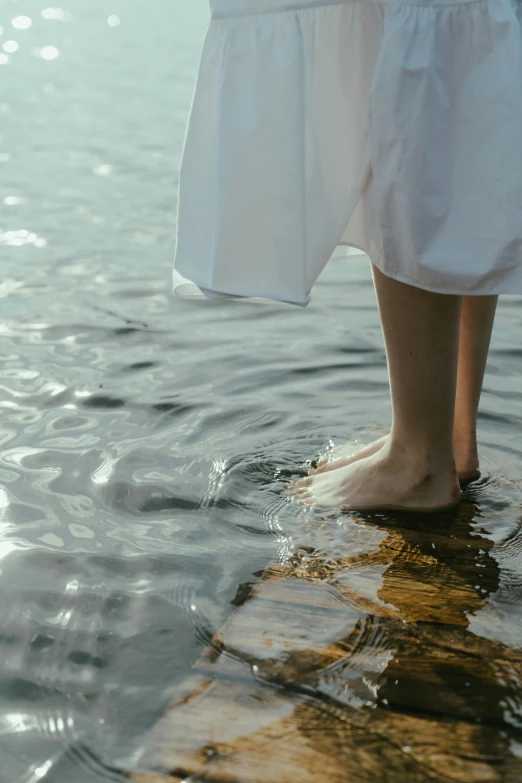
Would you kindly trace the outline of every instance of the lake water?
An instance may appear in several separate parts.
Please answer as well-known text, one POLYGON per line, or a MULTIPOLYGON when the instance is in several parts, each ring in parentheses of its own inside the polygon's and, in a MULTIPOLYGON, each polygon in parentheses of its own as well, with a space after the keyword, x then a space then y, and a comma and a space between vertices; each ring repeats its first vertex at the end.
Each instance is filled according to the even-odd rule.
MULTIPOLYGON (((217 629, 229 615, 242 585, 255 583, 267 563, 281 562, 310 535, 312 517, 281 499, 282 478, 298 473, 305 460, 346 439, 367 440, 387 430, 390 414, 385 357, 368 262, 364 257, 332 262, 318 283, 309 309, 239 303, 191 303, 174 299, 170 290, 178 170, 185 125, 207 14, 204 0, 91 0, 50 7, 41 0, 0 0, 0 191, 1 329, 0 402, 0 783, 85 783, 124 779, 152 727, 217 629)), ((501 298, 480 416, 483 479, 474 490, 465 536, 485 543, 462 567, 479 599, 462 608, 470 633, 519 651, 522 643, 521 369, 522 297, 501 298), (488 573, 486 586, 468 572, 488 573)), ((521 757, 522 697, 521 673, 515 669, 495 704, 486 704, 513 758, 521 757)), ((330 516, 338 552, 344 524, 374 531, 358 537, 360 551, 386 536, 386 520, 346 521, 330 516)), ((384 579, 382 568, 365 589, 378 593, 384 579)), ((353 544, 347 527, 346 549, 353 544)))

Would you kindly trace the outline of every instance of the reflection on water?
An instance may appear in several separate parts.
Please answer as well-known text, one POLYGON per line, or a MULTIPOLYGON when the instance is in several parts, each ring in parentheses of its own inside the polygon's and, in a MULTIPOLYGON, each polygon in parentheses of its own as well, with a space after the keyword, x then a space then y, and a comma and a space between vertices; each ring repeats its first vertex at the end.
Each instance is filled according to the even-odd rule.
MULTIPOLYGON (((499 597, 503 573, 503 560, 480 504, 480 495, 488 490, 486 483, 473 487, 457 511, 429 516, 377 514, 321 519, 314 513, 309 521, 298 526, 301 544, 282 564, 271 566, 212 641, 153 733, 136 765, 143 770, 131 776, 138 783, 158 780, 154 772, 171 774, 176 779, 279 781, 305 780, 364 781, 517 781, 522 779, 522 657, 520 623, 515 632, 499 597), (490 632, 480 634, 485 611, 490 632), (491 634, 492 617, 497 621, 497 634, 491 634), (504 640, 503 626, 512 639, 504 640)), ((509 540, 513 555, 520 522, 515 520, 509 540)), ((510 600, 520 606, 521 590, 512 585, 510 600)))
POLYGON ((344 780, 349 759, 365 770, 366 780, 470 780, 470 763, 477 781, 519 780, 522 754, 520 688, 522 541, 520 522, 520 360, 521 298, 504 298, 501 302, 481 414, 482 459, 487 480, 471 489, 457 516, 419 519, 304 514, 279 498, 282 483, 322 450, 348 439, 369 440, 389 425, 389 405, 383 347, 367 260, 329 266, 308 310, 216 303, 200 306, 173 300, 170 294, 177 175, 185 122, 206 14, 206 2, 100 0, 49 7, 40 0, 0 0, 0 261, 0 338, 0 783, 88 783, 126 779, 125 770, 188 767, 224 761, 208 745, 236 737, 240 724, 248 746, 229 748, 237 780, 283 780, 282 769, 326 770, 331 781, 344 780), (260 766, 256 751, 278 719, 291 739, 260 766), (218 727, 213 709, 180 718, 180 709, 208 703, 205 683, 219 680, 211 692, 221 709, 218 727))

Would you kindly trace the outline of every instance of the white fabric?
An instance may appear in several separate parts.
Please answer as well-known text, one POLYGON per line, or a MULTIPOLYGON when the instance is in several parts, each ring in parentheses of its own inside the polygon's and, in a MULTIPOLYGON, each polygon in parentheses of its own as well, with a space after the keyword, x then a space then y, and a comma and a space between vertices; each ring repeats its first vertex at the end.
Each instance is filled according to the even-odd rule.
POLYGON ((517 0, 391 0, 382 3, 371 0, 211 0, 211 15, 185 141, 180 179, 174 289, 180 296, 233 296, 265 298, 306 305, 313 285, 338 245, 361 247, 385 274, 428 290, 457 294, 522 293, 522 9, 517 0))

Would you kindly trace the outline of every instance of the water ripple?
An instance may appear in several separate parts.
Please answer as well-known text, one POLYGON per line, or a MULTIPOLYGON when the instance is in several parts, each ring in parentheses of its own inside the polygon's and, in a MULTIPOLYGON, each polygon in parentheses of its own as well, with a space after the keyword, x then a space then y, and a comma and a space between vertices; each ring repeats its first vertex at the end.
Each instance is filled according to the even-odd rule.
MULTIPOLYGON (((299 510, 280 497, 286 481, 344 442, 366 442, 389 429, 390 411, 385 356, 367 258, 332 262, 322 275, 309 309, 210 302, 203 306, 174 300, 170 292, 177 172, 201 40, 207 21, 205 4, 156 2, 145 9, 138 0, 95 0, 58 9, 36 0, 31 5, 0 2, 0 23, 17 45, 3 65, 2 134, 0 140, 4 209, 0 231, 2 364, 0 368, 0 779, 9 783, 124 781, 156 720, 186 684, 205 650, 235 666, 245 648, 255 659, 254 635, 272 628, 282 654, 258 662, 272 689, 247 692, 244 698, 268 709, 280 698, 281 678, 288 674, 303 704, 371 711, 427 711, 435 701, 454 721, 491 714, 516 751, 522 711, 520 673, 503 654, 521 648, 522 601, 520 333, 522 318, 521 299, 501 299, 480 415, 483 479, 469 487, 458 515, 408 523, 392 515, 346 515, 299 510), (266 573, 287 576, 290 571, 304 581, 280 624, 276 610, 264 615, 248 645, 227 633, 236 609, 254 605, 266 573), (485 669, 467 687, 459 681, 462 634, 470 645, 491 643, 498 654, 491 662, 481 646, 485 669), (330 659, 310 658, 301 678, 298 663, 307 643, 319 657, 323 639, 336 641, 345 640, 330 659), (336 617, 299 615, 311 595, 326 602, 336 617), (450 650, 444 668, 437 657, 443 640, 450 650), (452 620, 449 632, 439 621, 443 614, 452 620)), ((248 658, 240 673, 258 664, 248 658)))

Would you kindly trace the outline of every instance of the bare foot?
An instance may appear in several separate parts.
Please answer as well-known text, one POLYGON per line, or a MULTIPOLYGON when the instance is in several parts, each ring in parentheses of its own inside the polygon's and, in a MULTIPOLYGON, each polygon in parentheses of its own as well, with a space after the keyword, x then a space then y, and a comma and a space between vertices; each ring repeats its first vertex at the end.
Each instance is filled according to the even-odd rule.
POLYGON ((325 508, 339 508, 356 511, 373 510, 394 510, 424 512, 433 512, 453 508, 462 499, 457 474, 452 466, 438 467, 430 472, 422 467, 415 455, 409 455, 395 449, 393 455, 389 444, 372 455, 360 459, 348 465, 313 475, 295 482, 285 495, 307 505, 315 505, 325 508))
POLYGON ((315 468, 309 470, 310 475, 328 471, 349 465, 361 459, 371 456, 381 449, 387 441, 389 436, 386 435, 366 445, 360 445, 356 442, 351 442, 335 447, 319 460, 315 468))
POLYGON ((454 435, 454 449, 459 479, 462 485, 469 483, 480 478, 479 460, 476 433, 464 436, 458 435, 454 435))
MULTIPOLYGON (((309 475, 314 475, 345 467, 375 454, 387 443, 389 436, 388 434, 365 446, 359 446, 355 443, 350 443, 334 448, 324 457, 318 461, 316 467, 309 470, 309 475)), ((458 478, 462 486, 476 480, 480 477, 479 462, 476 440, 474 443, 467 441, 455 441, 455 455, 458 478)))

